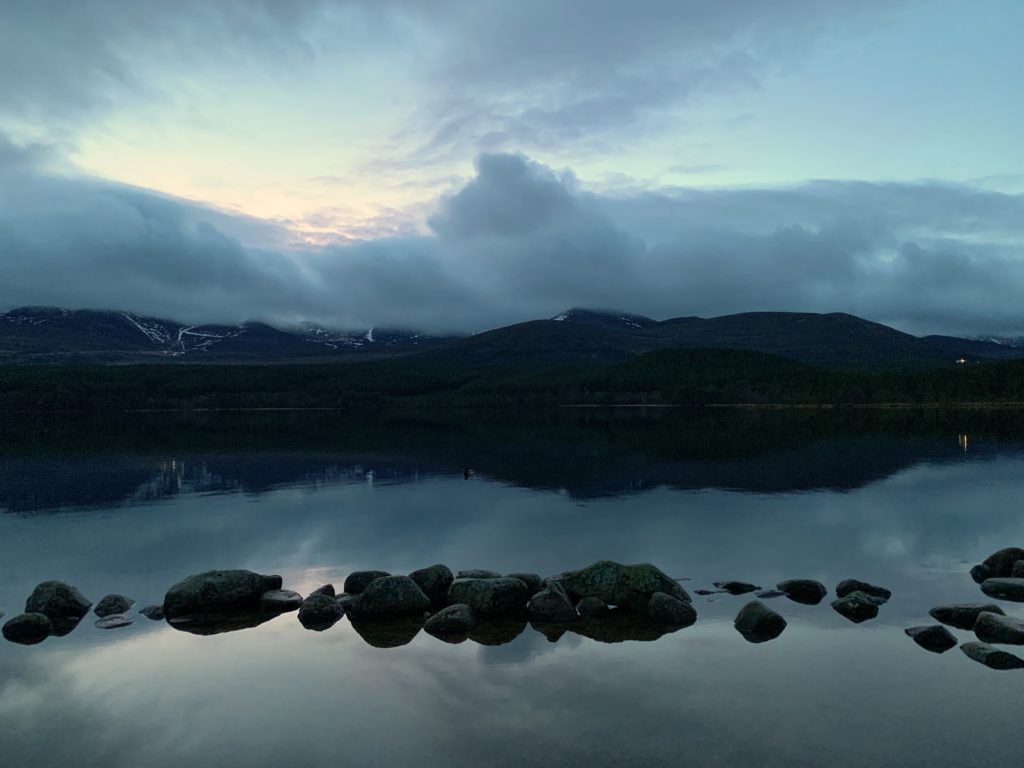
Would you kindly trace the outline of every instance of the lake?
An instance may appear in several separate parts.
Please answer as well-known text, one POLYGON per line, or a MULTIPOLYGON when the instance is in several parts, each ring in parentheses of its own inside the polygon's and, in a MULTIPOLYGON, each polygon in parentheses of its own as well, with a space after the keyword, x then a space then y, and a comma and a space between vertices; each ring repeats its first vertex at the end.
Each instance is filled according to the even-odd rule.
MULTIPOLYGON (((1024 671, 993 671, 955 650, 928 654, 903 634, 904 627, 933 623, 927 611, 936 604, 983 599, 967 571, 997 548, 1024 545, 1024 417, 1016 411, 567 411, 519 416, 455 413, 369 419, 329 413, 128 415, 110 419, 22 418, 0 422, 0 611, 12 617, 41 580, 65 579, 95 602, 106 593, 124 593, 145 607, 186 575, 215 568, 244 568, 283 575, 286 587, 305 593, 360 568, 403 573, 432 564, 554 574, 602 559, 655 564, 691 592, 734 578, 770 588, 784 578, 814 578, 830 587, 851 576, 890 588, 894 593, 875 620, 853 625, 824 603, 808 607, 781 597, 763 600, 789 622, 780 638, 748 644, 731 623, 751 595, 694 596, 698 623, 651 641, 599 642, 569 630, 554 642, 527 624, 491 642, 444 643, 422 632, 397 647, 376 648, 344 619, 326 632, 306 632, 291 613, 244 631, 199 637, 144 618, 120 630, 97 630, 90 615, 70 635, 27 647, 0 641, 0 764, 15 766, 475 766, 955 766, 1016 764, 1021 756, 1020 711, 1024 671)), ((962 643, 974 634, 953 630, 962 643)))

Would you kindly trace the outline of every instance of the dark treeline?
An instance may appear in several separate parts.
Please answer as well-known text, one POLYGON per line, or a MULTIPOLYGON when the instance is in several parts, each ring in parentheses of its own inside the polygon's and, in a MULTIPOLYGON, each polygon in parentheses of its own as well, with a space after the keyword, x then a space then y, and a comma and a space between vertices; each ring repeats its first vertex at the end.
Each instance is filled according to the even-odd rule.
POLYGON ((1024 360, 926 370, 889 371, 874 373, 828 369, 760 353, 725 350, 659 350, 620 364, 533 369, 456 365, 397 360, 373 363, 324 365, 215 366, 211 365, 149 366, 15 367, 0 369, 0 409, 7 411, 93 411, 161 409, 178 410, 251 408, 331 408, 370 413, 410 406, 540 406, 644 404, 712 405, 739 404, 822 405, 1024 403, 1024 360))

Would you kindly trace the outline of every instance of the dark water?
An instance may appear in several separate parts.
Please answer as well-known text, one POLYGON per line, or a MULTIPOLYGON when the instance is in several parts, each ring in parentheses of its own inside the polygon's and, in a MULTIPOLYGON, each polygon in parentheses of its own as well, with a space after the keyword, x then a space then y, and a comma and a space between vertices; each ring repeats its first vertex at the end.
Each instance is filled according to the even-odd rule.
POLYGON ((782 578, 865 579, 894 590, 876 621, 852 625, 824 604, 810 608, 779 598, 767 602, 790 621, 781 638, 749 645, 731 622, 748 597, 695 598, 698 624, 650 642, 600 643, 570 632, 554 643, 529 627, 505 645, 445 644, 421 632, 407 645, 382 650, 367 644, 345 619, 326 633, 305 632, 291 613, 243 632, 199 638, 144 619, 122 630, 100 631, 87 619, 71 635, 28 648, 0 641, 0 766, 549 766, 553 765, 794 766, 1012 765, 1020 761, 1023 672, 995 672, 956 651, 929 655, 903 635, 902 628, 926 622, 933 604, 980 598, 967 570, 1001 546, 1024 545, 1024 421, 1014 412, 780 413, 666 412, 654 414, 561 413, 515 418, 452 415, 367 422, 323 414, 124 418, 111 421, 9 420, 0 424, 0 613, 17 614, 35 583, 55 578, 75 583, 91 599, 120 591, 145 604, 160 601, 167 587, 189 573, 232 566, 279 573, 300 593, 364 567, 401 573, 430 564, 550 574, 602 559, 655 563, 691 591, 722 579, 745 579, 770 588, 782 578))

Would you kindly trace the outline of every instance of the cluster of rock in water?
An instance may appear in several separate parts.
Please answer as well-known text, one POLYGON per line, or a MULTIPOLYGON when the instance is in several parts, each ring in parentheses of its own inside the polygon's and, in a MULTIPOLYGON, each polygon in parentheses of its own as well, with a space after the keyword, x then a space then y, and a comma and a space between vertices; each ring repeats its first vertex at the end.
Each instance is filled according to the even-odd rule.
MULTIPOLYGON (((492 571, 453 571, 439 564, 401 576, 381 571, 358 571, 347 576, 341 594, 329 583, 305 596, 283 588, 282 578, 240 570, 215 571, 189 576, 169 589, 162 604, 145 607, 139 612, 151 620, 164 620, 177 630, 206 635, 253 627, 282 614, 297 610, 299 622, 308 630, 325 631, 347 615, 355 631, 372 646, 391 647, 407 644, 422 630, 449 643, 470 640, 490 646, 510 642, 530 625, 554 642, 569 631, 600 641, 652 640, 695 623, 698 617, 689 594, 679 583, 651 564, 625 565, 603 560, 587 567, 544 579, 531 573, 500 574, 492 571)), ((5 639, 30 645, 71 632, 94 606, 77 589, 60 581, 40 583, 26 602, 25 611, 2 626, 5 639)), ((930 612, 937 621, 961 629, 973 629, 980 642, 965 642, 961 647, 969 657, 995 669, 1024 668, 1023 659, 993 647, 992 643, 1024 644, 1024 622, 1006 616, 996 604, 975 603, 940 606, 930 612)), ((785 596, 798 603, 817 606, 829 594, 825 586, 816 580, 794 579, 781 582, 767 592, 756 585, 735 581, 715 583, 716 590, 695 590, 697 595, 758 593, 739 612, 733 625, 743 638, 755 644, 778 638, 788 625, 785 618, 761 600, 785 596)), ((971 572, 989 597, 1024 603, 1024 550, 1015 548, 998 551, 971 572)), ((838 583, 831 608, 854 624, 875 618, 891 596, 890 590, 851 578, 838 583)), ((123 628, 136 620, 127 613, 135 602, 121 595, 107 595, 95 607, 97 628, 123 628)), ((919 646, 940 653, 958 645, 954 636, 942 624, 909 628, 905 631, 919 646)))

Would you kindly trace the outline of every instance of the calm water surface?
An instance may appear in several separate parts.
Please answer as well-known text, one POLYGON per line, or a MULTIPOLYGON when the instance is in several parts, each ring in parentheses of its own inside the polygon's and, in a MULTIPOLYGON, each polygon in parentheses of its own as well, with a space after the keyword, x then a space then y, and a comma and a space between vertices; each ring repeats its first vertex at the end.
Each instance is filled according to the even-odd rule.
POLYGON ((140 418, 107 423, 6 422, 0 430, 0 613, 18 614, 36 582, 56 578, 76 584, 91 600, 119 591, 145 604, 160 602, 167 587, 192 572, 237 567, 283 574, 286 586, 304 592, 364 567, 402 573, 440 561, 452 567, 554 573, 602 559, 656 564, 692 591, 721 579, 741 579, 770 587, 783 578, 818 578, 829 586, 851 576, 890 587, 895 594, 874 621, 854 626, 824 604, 810 608, 779 598, 768 602, 790 622, 778 640, 747 644, 731 621, 750 596, 697 598, 698 624, 650 642, 600 643, 570 632, 555 642, 529 627, 505 645, 445 644, 421 632, 400 648, 373 648, 344 620, 323 633, 305 631, 290 613, 253 629, 202 638, 144 619, 122 630, 98 631, 87 618, 71 635, 28 648, 0 641, 0 766, 549 766, 553 765, 792 766, 1012 765, 1022 753, 1020 714, 1024 672, 992 672, 957 651, 929 655, 902 634, 938 603, 980 599, 968 568, 999 547, 1024 544, 1024 430, 1014 414, 674 414, 640 417, 594 414, 503 421, 462 417, 353 422, 331 417, 140 418))

